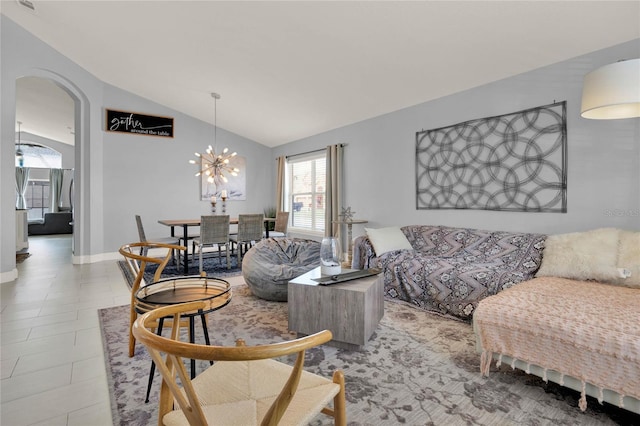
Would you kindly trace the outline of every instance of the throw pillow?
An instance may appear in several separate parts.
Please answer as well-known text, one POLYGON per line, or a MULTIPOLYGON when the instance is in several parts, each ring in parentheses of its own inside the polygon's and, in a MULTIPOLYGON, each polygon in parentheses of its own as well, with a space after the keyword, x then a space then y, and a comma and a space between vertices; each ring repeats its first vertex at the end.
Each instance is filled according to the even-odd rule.
POLYGON ((620 278, 612 282, 615 284, 632 287, 636 287, 640 288, 640 232, 624 231, 620 231, 620 235, 618 256, 617 267, 629 272, 630 276, 626 278, 620 278))
POLYGON ((373 246, 377 256, 380 256, 385 253, 390 251, 407 249, 412 250, 413 248, 402 231, 399 227, 389 227, 385 228, 376 229, 370 228, 365 228, 367 235, 373 246))
POLYGON ((593 280, 609 282, 615 281, 620 276, 617 267, 619 230, 611 228, 605 228, 584 232, 553 235, 546 238, 541 267, 535 277, 550 276, 581 280, 593 280))

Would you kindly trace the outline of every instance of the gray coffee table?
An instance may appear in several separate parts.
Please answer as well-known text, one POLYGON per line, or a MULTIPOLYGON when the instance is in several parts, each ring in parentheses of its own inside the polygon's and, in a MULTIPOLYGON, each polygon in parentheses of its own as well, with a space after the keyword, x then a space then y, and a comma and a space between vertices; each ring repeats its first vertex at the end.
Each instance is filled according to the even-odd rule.
MULTIPOLYGON (((345 349, 356 350, 363 348, 373 333, 384 313, 383 280, 382 274, 324 286, 317 283, 313 278, 321 278, 320 266, 290 281, 288 285, 288 328, 300 335, 309 335, 325 329, 331 330, 334 339, 329 344, 345 349)), ((353 272, 349 269, 343 269, 343 272, 353 272)))

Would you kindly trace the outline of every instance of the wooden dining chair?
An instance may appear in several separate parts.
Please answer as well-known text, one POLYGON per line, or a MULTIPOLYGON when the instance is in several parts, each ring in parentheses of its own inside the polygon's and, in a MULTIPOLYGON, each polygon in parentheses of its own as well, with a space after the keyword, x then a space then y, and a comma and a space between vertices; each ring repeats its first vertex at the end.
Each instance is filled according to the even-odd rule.
MULTIPOLYGON (((139 236, 140 242, 144 243, 149 242, 167 244, 175 245, 179 245, 181 239, 177 237, 156 237, 148 239, 146 236, 140 215, 135 215, 136 223, 139 236)), ((180 251, 171 250, 171 253, 172 257, 171 257, 175 264, 179 266, 180 258, 180 251)), ((140 254, 146 256, 146 248, 143 246, 141 246, 140 254)))
POLYGON ((230 219, 229 215, 210 215, 206 216, 201 216, 200 233, 200 237, 193 240, 193 252, 195 256, 197 246, 199 254, 199 272, 203 273, 203 248, 209 246, 213 247, 217 245, 220 264, 222 260, 221 248, 224 247, 226 253, 227 265, 227 269, 231 269, 230 256, 230 237, 229 233, 230 219))
POLYGON ((158 425, 204 425, 211 424, 248 425, 306 425, 321 412, 334 418, 334 425, 346 425, 345 383, 342 371, 335 370, 332 380, 303 370, 306 350, 327 342, 332 338, 331 332, 327 330, 308 336, 289 341, 248 347, 242 339, 236 340, 236 346, 209 346, 185 342, 178 327, 172 327, 170 337, 159 336, 149 329, 161 318, 172 317, 175 325, 184 312, 208 310, 208 301, 199 301, 160 308, 144 314, 136 320, 133 330, 135 336, 148 350, 163 378, 159 399, 158 425), (186 371, 184 360, 190 358, 215 362, 192 381, 186 371), (295 362, 292 366, 273 359, 295 354, 295 362))
MULTIPOLYGON (((240 266, 243 252, 246 252, 256 242, 262 239, 263 234, 264 214, 240 214, 238 217, 238 227, 237 234, 230 236, 230 241, 234 244, 238 251, 238 264, 240 266)), ((232 246, 233 251, 234 246, 232 246)))
POLYGON ((129 336, 129 357, 133 357, 135 353, 135 338, 132 333, 131 328, 138 315, 136 307, 137 303, 136 294, 140 288, 148 284, 144 278, 144 274, 147 264, 157 264, 158 266, 154 274, 153 282, 159 281, 162 272, 172 257, 172 252, 186 249, 187 247, 170 244, 151 242, 137 242, 124 245, 119 249, 119 253, 125 258, 128 268, 135 277, 131 287, 130 317, 129 336), (147 255, 150 249, 165 249, 165 256, 155 257, 151 257, 147 255), (146 254, 140 254, 141 252, 146 254))

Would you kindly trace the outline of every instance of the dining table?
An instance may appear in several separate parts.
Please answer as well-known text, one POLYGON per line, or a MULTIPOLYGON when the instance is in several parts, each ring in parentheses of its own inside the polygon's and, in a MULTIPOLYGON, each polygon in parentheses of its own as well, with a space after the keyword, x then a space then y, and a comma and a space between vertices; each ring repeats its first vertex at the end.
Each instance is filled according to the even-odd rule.
MULTIPOLYGON (((183 273, 187 276, 189 269, 189 253, 187 241, 189 240, 188 228, 191 227, 200 226, 201 222, 201 218, 196 218, 192 219, 166 219, 158 220, 158 223, 170 227, 170 235, 175 238, 175 227, 183 227, 183 235, 182 237, 186 248, 184 252, 183 261, 183 273)), ((269 222, 275 222, 275 218, 266 217, 268 218, 264 218, 265 233, 265 237, 269 238, 269 222)), ((230 218, 230 225, 238 225, 238 218, 230 218)))

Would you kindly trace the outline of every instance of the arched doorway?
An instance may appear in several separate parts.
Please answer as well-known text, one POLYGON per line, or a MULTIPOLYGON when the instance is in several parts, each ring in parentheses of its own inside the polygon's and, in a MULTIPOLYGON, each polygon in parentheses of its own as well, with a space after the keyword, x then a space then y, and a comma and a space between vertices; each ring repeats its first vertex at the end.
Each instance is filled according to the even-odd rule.
POLYGON ((84 206, 83 199, 89 199, 83 192, 88 185, 83 180, 82 174, 89 148, 85 143, 89 129, 89 104, 86 97, 75 84, 55 73, 40 69, 35 69, 16 80, 16 121, 22 121, 22 132, 36 135, 64 146, 71 147, 69 156, 71 163, 65 163, 67 169, 73 169, 73 183, 69 189, 70 193, 68 197, 73 205, 73 221, 72 252, 74 263, 83 263, 77 260, 84 252, 88 240, 87 221, 82 219, 88 215, 88 207, 84 206), (36 115, 38 116, 40 125, 36 127, 36 115), (40 103, 39 107, 34 107, 33 103, 40 103))

